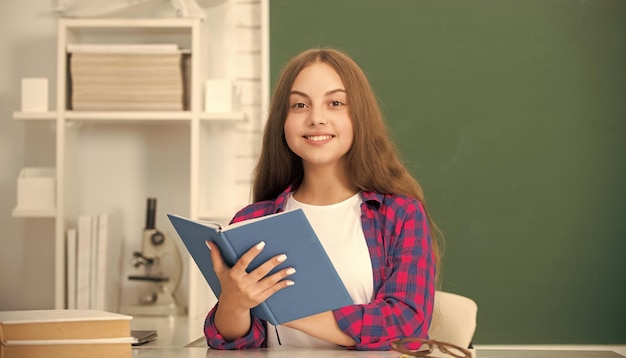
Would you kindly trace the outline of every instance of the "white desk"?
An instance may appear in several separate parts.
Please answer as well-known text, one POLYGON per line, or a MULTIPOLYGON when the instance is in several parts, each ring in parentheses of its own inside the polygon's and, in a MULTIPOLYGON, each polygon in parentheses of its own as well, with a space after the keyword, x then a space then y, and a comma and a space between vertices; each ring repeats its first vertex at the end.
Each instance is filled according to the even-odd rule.
POLYGON ((623 356, 613 351, 600 351, 578 350, 512 350, 485 350, 477 349, 477 358, 623 358, 623 356))
POLYGON ((148 358, 233 358, 237 357, 278 358, 324 358, 328 357, 343 358, 349 358, 353 357, 362 358, 398 358, 400 353, 387 351, 383 352, 359 352, 343 350, 307 349, 276 349, 234 350, 225 351, 221 350, 214 350, 206 348, 147 348, 133 348, 133 357, 148 358))
MULTIPOLYGON (((208 349, 202 331, 202 322, 194 322, 189 325, 189 319, 185 316, 179 317, 135 317, 131 322, 131 329, 140 329, 157 330, 158 336, 156 340, 133 348, 132 357, 149 358, 217 358, 248 357, 269 358, 323 358, 327 357, 344 358, 385 358, 389 357, 398 358, 400 354, 393 351, 376 351, 362 352, 343 350, 301 349, 289 349, 222 351, 208 349)), ((495 349, 477 349, 475 358, 625 358, 621 355, 611 351, 570 350, 495 349)))
MULTIPOLYGON (((187 348, 158 348, 145 347, 133 349, 133 357, 146 358, 232 358, 236 357, 269 358, 324 358, 328 357, 339 358, 398 358, 400 354, 393 351, 359 351, 312 349, 271 349, 228 351, 223 351, 197 347, 187 348)), ((585 351, 563 350, 479 350, 475 353, 477 358, 623 358, 623 356, 611 351, 585 351)))

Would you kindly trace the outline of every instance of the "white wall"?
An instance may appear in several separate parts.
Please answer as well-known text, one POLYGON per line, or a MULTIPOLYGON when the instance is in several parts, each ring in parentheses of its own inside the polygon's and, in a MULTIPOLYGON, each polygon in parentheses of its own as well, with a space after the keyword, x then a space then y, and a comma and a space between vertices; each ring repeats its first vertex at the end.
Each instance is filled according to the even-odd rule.
MULTIPOLYGON (((53 123, 12 120, 12 112, 20 109, 20 90, 22 77, 45 77, 49 79, 50 105, 54 109, 56 81, 56 15, 53 11, 54 0, 31 0, 24 2, 0 1, 0 120, 0 259, 0 310, 54 308, 54 219, 15 219, 10 214, 16 203, 16 179, 23 166, 55 166, 53 123)), ((158 166, 161 160, 177 165, 172 157, 189 155, 184 146, 188 136, 184 130, 156 126, 147 133, 130 127, 123 129, 113 126, 95 134, 86 129, 80 139, 86 150, 80 152, 78 159, 86 184, 110 190, 114 185, 110 182, 125 183, 123 192, 134 201, 139 213, 124 217, 125 232, 133 232, 133 225, 137 227, 137 235, 125 235, 120 259, 125 267, 124 277, 128 274, 130 254, 139 248, 141 229, 145 221, 145 199, 151 189, 165 194, 158 206, 157 227, 167 229, 163 204, 170 201, 176 210, 189 210, 183 205, 187 202, 171 199, 179 195, 173 185, 171 189, 164 188, 161 181, 156 184, 156 188, 145 188, 140 185, 143 179, 136 176, 158 174, 158 166), (104 168, 117 166, 115 152, 118 158, 123 157, 131 169, 133 161, 145 162, 146 171, 135 175, 130 168, 114 176, 106 177, 106 170, 92 158, 105 161, 104 168), (111 136, 117 136, 115 145, 111 146, 111 136)), ((234 157, 235 179, 225 190, 235 194, 229 206, 234 210, 249 201, 250 174, 258 151, 261 122, 261 1, 227 0, 208 2, 208 7, 223 6, 224 33, 212 33, 213 39, 220 41, 229 61, 211 66, 212 76, 231 78, 241 85, 243 110, 248 116, 248 122, 237 126, 233 147, 223 149, 234 157)), ((108 192, 102 190, 99 202, 81 203, 81 210, 93 211, 116 206, 113 202, 107 202, 108 192)), ((187 181, 188 173, 181 178, 170 172, 166 173, 174 184, 187 181)), ((189 288, 183 283, 182 297, 187 298, 189 288)), ((123 296, 133 296, 133 290, 126 287, 123 296)))
MULTIPOLYGON (((25 2, 5 1, 0 2, 0 93, 0 227, 2 231, 0 238, 0 309, 54 308, 53 254, 54 250, 54 219, 16 219, 11 217, 11 212, 16 203, 16 180, 22 166, 54 166, 54 153, 46 149, 54 148, 52 124, 27 124, 12 120, 12 112, 20 107, 21 77, 46 77, 50 79, 50 89, 55 89, 56 49, 56 23, 50 0, 33 0, 25 2)), ((53 103, 53 92, 49 102, 53 103)))

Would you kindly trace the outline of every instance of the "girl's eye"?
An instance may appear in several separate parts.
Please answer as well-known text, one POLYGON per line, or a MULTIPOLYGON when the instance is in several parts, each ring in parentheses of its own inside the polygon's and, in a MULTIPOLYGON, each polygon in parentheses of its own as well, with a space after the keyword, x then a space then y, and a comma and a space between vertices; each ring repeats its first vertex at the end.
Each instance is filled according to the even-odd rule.
POLYGON ((330 104, 331 107, 338 107, 344 105, 344 103, 338 100, 333 100, 335 101, 331 101, 330 104))
POLYGON ((294 103, 291 107, 295 109, 302 109, 306 107, 307 106, 303 103, 299 102, 300 103, 294 103))

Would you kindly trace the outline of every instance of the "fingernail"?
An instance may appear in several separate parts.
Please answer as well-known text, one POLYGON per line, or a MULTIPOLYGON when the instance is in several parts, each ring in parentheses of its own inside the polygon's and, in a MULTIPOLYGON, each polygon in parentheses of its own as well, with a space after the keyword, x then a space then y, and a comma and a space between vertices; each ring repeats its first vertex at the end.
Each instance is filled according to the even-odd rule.
POLYGON ((205 243, 208 249, 211 250, 211 247, 209 245, 209 241, 207 241, 209 240, 205 241, 205 243))
POLYGON ((291 281, 286 281, 287 286, 291 286, 295 284, 295 282, 290 280, 291 281))
POLYGON ((287 269, 286 273, 289 275, 294 274, 296 272, 295 268, 290 268, 288 269, 287 269))
POLYGON ((281 254, 281 255, 277 257, 277 260, 280 262, 284 262, 287 258, 288 257, 284 254, 281 254))
POLYGON ((256 245, 256 249, 259 250, 263 249, 264 245, 265 247, 265 243, 266 242, 262 241, 260 242, 256 245))

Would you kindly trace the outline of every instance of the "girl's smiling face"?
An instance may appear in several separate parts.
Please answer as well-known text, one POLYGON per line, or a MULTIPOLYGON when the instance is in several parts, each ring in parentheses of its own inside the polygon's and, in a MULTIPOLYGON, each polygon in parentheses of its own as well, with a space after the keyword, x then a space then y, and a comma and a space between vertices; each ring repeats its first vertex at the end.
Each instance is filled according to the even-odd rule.
POLYGON ((294 82, 289 96, 289 111, 284 126, 285 137, 289 148, 303 160, 304 167, 312 166, 333 166, 342 163, 342 159, 352 146, 354 133, 347 101, 347 96, 344 85, 336 71, 326 63, 316 62, 306 67, 299 73, 294 82))

